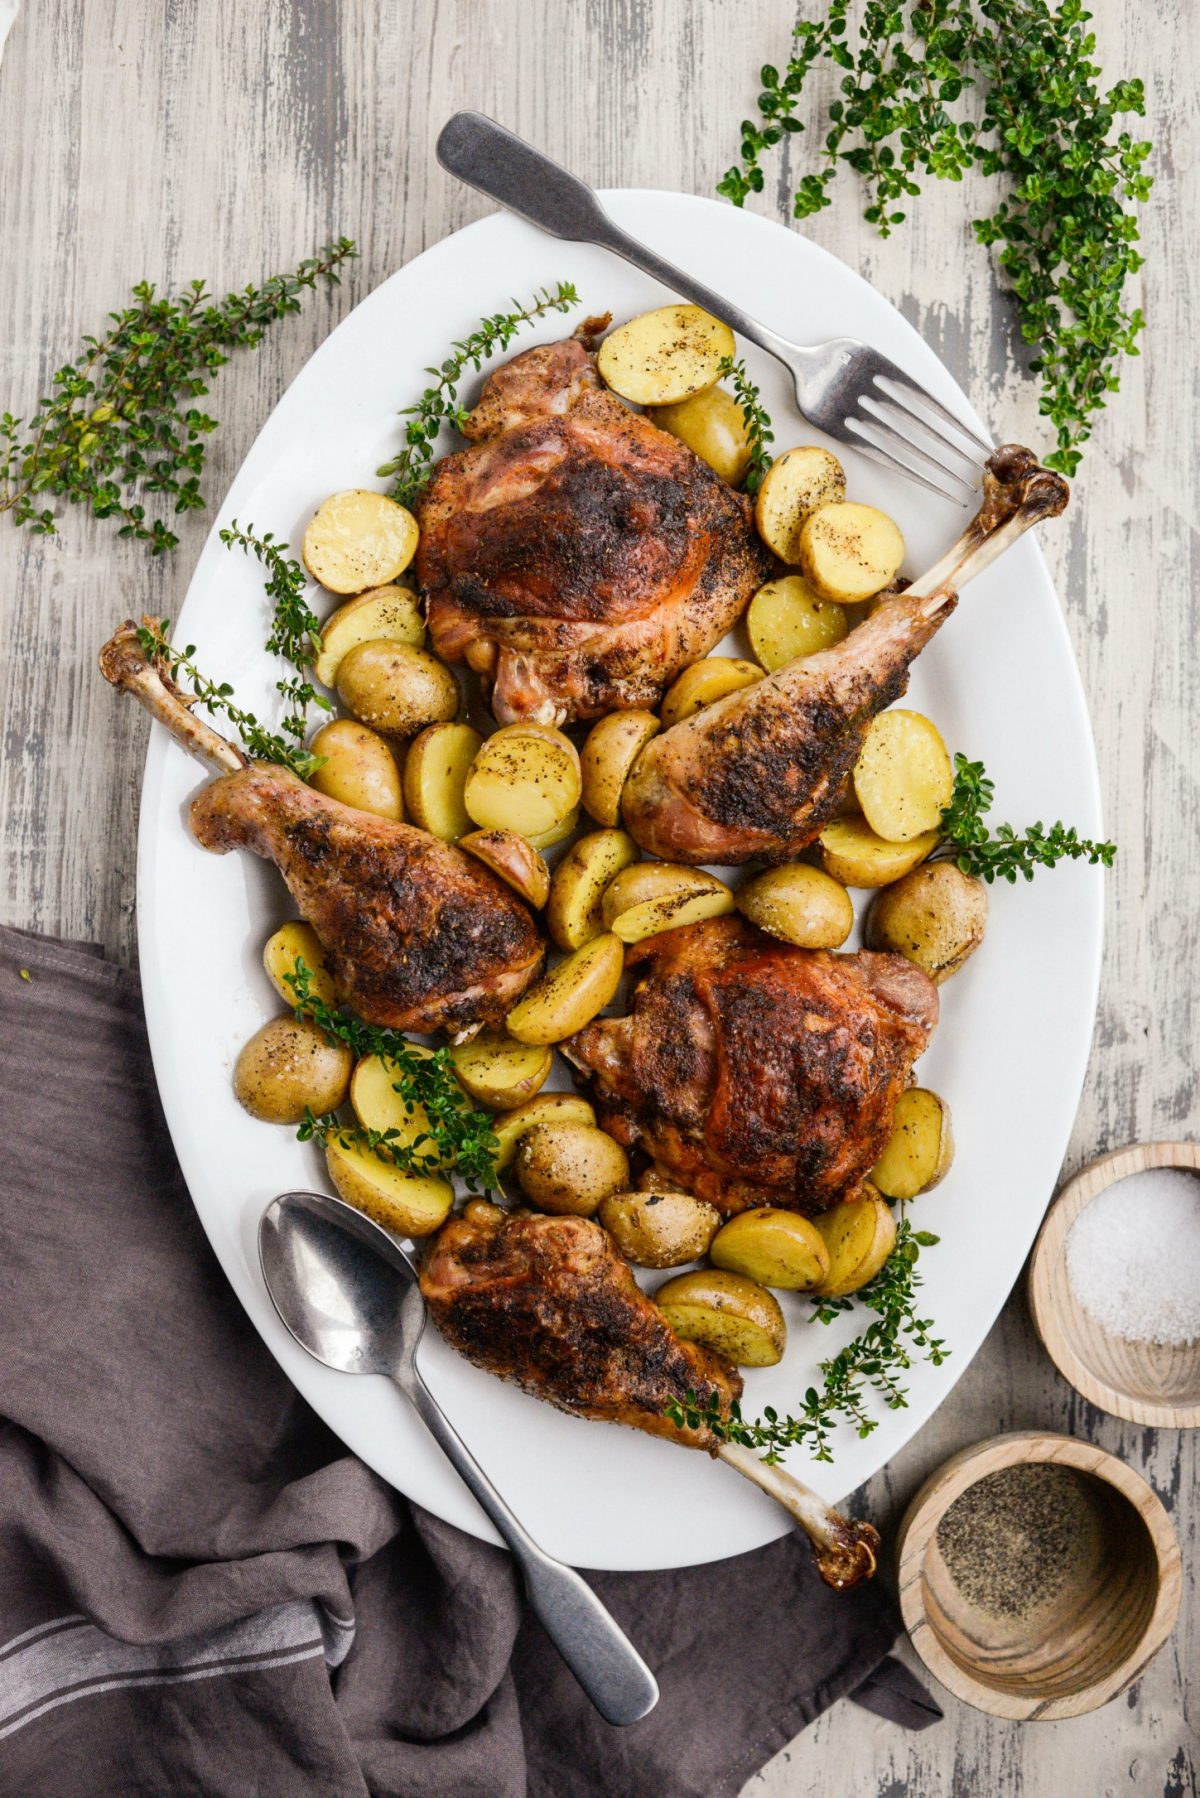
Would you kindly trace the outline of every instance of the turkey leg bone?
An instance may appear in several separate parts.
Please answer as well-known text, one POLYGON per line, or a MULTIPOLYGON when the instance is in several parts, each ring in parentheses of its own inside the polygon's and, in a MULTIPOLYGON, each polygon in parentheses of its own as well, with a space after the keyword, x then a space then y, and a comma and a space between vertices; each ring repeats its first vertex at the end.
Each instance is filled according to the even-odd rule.
POLYGON ((817 1570, 826 1584, 836 1589, 849 1589, 871 1578, 875 1572, 881 1537, 873 1525, 864 1520, 849 1520, 779 1465, 765 1461, 749 1448, 733 1442, 724 1442, 716 1450, 717 1456, 785 1508, 810 1541, 817 1570))
MULTIPOLYGON (((132 694, 185 748, 215 774, 235 773, 249 765, 249 760, 242 751, 193 714, 190 701, 175 684, 160 662, 148 654, 138 637, 138 627, 133 620, 126 620, 99 652, 99 665, 104 678, 117 689, 132 694)), ((160 635, 162 620, 144 616, 142 626, 160 635)))
POLYGON ((905 590, 883 597, 866 620, 834 647, 797 660, 653 738, 637 761, 621 797, 624 825, 643 849, 665 859, 694 863, 739 864, 756 857, 783 862, 811 843, 837 811, 871 719, 906 692, 910 664, 954 608, 958 589, 985 569, 1027 529, 1065 508, 1068 485, 1021 447, 1006 446, 993 453, 987 465, 981 510, 954 545, 928 572, 905 590))

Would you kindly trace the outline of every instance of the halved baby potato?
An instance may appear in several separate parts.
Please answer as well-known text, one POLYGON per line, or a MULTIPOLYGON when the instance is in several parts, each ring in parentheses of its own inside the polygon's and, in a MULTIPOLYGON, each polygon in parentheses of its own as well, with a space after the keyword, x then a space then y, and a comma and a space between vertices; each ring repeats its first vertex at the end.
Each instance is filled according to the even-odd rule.
POLYGON ((567 1121, 537 1123, 521 1137, 515 1157, 515 1174, 524 1193, 539 1209, 558 1215, 593 1216, 603 1200, 629 1183, 629 1163, 625 1150, 603 1131, 592 1125, 567 1121))
POLYGON ((554 847, 571 837, 577 828, 580 817, 580 806, 576 805, 558 824, 547 830, 528 837, 532 847, 539 852, 554 847))
POLYGON ((896 1224, 887 1202, 869 1190, 863 1197, 836 1205, 812 1220, 826 1247, 830 1260, 829 1271, 813 1291, 819 1297, 841 1297, 858 1290, 875 1277, 891 1254, 896 1242, 896 1224))
POLYGON ((714 1206, 683 1191, 661 1187, 656 1190, 621 1191, 604 1198, 599 1208, 598 1220, 613 1237, 624 1257, 635 1265, 659 1269, 679 1266, 703 1257, 721 1224, 720 1214, 714 1206))
POLYGON ((789 449, 775 459, 763 480, 756 500, 755 517, 759 534, 770 549, 786 564, 794 566, 800 562, 800 533, 808 517, 820 506, 844 500, 846 488, 845 471, 836 456, 822 447, 811 445, 789 449))
POLYGON ((748 1277, 769 1288, 806 1291, 815 1288, 830 1274, 830 1253, 821 1235, 812 1222, 793 1211, 768 1207, 744 1211, 728 1220, 717 1233, 708 1250, 714 1266, 748 1277))
POLYGON ((611 929, 616 918, 649 901, 666 899, 677 894, 721 894, 730 891, 721 880, 701 869, 689 865, 651 860, 632 864, 617 874, 604 891, 601 904, 602 921, 605 929, 611 929))
POLYGON ((233 1081, 236 1098, 251 1115, 260 1121, 283 1124, 300 1124, 307 1109, 319 1114, 335 1110, 345 1101, 353 1060, 350 1051, 340 1042, 330 1042, 317 1024, 289 1013, 269 1020, 246 1042, 235 1063, 233 1081))
POLYGON ((463 800, 466 778, 484 740, 478 731, 466 723, 446 721, 429 725, 412 740, 406 755, 404 769, 404 796, 411 821, 443 841, 455 842, 473 828, 463 800))
POLYGON ((401 1236, 420 1237, 440 1229, 453 1205, 454 1190, 449 1182, 431 1175, 408 1174, 361 1144, 329 1142, 326 1147, 326 1165, 339 1196, 372 1220, 401 1236))
POLYGON ((683 1340, 701 1343, 735 1365, 770 1366, 780 1362, 786 1343, 786 1324, 777 1300, 764 1287, 740 1274, 719 1269, 703 1269, 674 1276, 655 1292, 654 1300, 671 1329, 683 1340))
POLYGON ((862 603, 889 586, 898 572, 905 553, 904 540, 895 522, 880 510, 864 504, 841 501, 819 506, 803 523, 798 539, 797 558, 802 572, 819 598, 850 604, 862 603))
MULTIPOLYGON (((403 1147, 412 1148, 422 1136, 430 1139, 420 1145, 422 1159, 428 1161, 431 1171, 437 1166, 438 1159, 431 1135, 430 1119, 423 1106, 404 1097, 398 1089, 399 1072, 393 1063, 376 1054, 360 1058, 355 1066, 350 1083, 350 1101, 359 1123, 364 1129, 380 1133, 395 1132, 395 1139, 403 1147)), ((433 1051, 411 1043, 412 1052, 420 1057, 430 1055, 433 1051)))
POLYGON ((877 835, 862 817, 851 815, 832 820, 821 833, 818 843, 821 864, 826 873, 846 886, 869 889, 883 887, 898 880, 932 853, 941 839, 937 831, 928 832, 903 843, 888 842, 877 835))
POLYGON ((308 524, 302 542, 302 559, 308 572, 327 589, 338 594, 358 594, 394 581, 408 566, 416 550, 419 532, 415 518, 407 509, 385 495, 373 490, 341 490, 324 501, 308 524))
POLYGON ((355 809, 397 821, 404 820, 401 772, 390 744, 380 734, 356 720, 342 717, 323 725, 311 741, 310 751, 323 758, 323 764, 310 776, 310 784, 321 793, 355 809))
POLYGON ((654 423, 686 445, 731 486, 740 486, 745 476, 750 457, 750 443, 742 408, 732 393, 720 386, 712 386, 677 403, 655 407, 650 415, 654 423))
POLYGON ((938 985, 959 970, 984 939, 988 913, 986 886, 948 860, 937 860, 913 870, 878 895, 867 914, 865 936, 868 948, 901 953, 918 965, 938 985))
POLYGON ((458 840, 458 846, 482 862, 502 879, 536 910, 545 905, 550 891, 550 874, 546 863, 539 852, 527 838, 508 830, 472 830, 458 840))
POLYGON ((335 687, 339 663, 348 651, 363 642, 379 640, 401 641, 421 648, 425 640, 425 626, 415 594, 404 586, 389 584, 367 590, 339 607, 321 626, 321 648, 313 666, 314 675, 325 687, 335 687))
POLYGON ((854 907, 844 886, 822 870, 804 863, 794 863, 769 870, 746 881, 735 894, 738 909, 756 926, 781 940, 807 949, 830 949, 839 947, 847 940, 854 923, 854 907))
POLYGON ((668 728, 733 692, 752 684, 763 677, 760 668, 748 660, 722 656, 709 656, 692 665, 681 673, 666 692, 661 707, 662 728, 668 728))
POLYGON ((562 1041, 584 1027, 615 995, 624 970, 624 947, 618 936, 607 932, 579 948, 539 980, 508 1015, 506 1022, 509 1033, 520 1041, 535 1044, 552 1044, 562 1041))
POLYGON ((482 1031, 468 1041, 451 1047, 450 1056, 459 1082, 471 1098, 487 1109, 495 1111, 511 1110, 534 1096, 548 1077, 553 1064, 553 1051, 548 1047, 524 1044, 497 1033, 482 1031))
POLYGON ((523 1136, 538 1124, 566 1122, 595 1125, 596 1118, 593 1106, 579 1094, 564 1092, 542 1093, 520 1106, 497 1116, 494 1126, 494 1133, 500 1146, 495 1161, 499 1172, 510 1166, 523 1136))
POLYGON ((746 615, 746 624, 754 654, 767 672, 771 673, 797 659, 830 647, 846 637, 849 626, 844 610, 835 602, 818 598, 801 575, 788 575, 764 584, 753 596, 746 615))
POLYGON ((602 900, 606 889, 621 870, 635 862, 639 854, 637 846, 628 834, 618 829, 602 829, 585 835, 575 843, 556 868, 551 884, 546 916, 547 927, 552 941, 563 950, 577 949, 603 932, 602 900))
POLYGON ((452 672, 430 652, 411 644, 379 639, 360 643, 344 655, 338 667, 337 692, 349 712, 359 721, 390 737, 411 738, 431 724, 454 719, 462 701, 459 686, 452 672))
POLYGON ((928 717, 913 711, 896 707, 872 719, 853 773, 855 795, 866 821, 877 835, 891 842, 904 842, 938 829, 953 792, 953 768, 940 732, 928 717))
POLYGON ((543 847, 548 834, 556 833, 578 805, 582 786, 580 757, 567 736, 550 729, 515 725, 502 728, 485 740, 467 773, 462 800, 469 817, 483 829, 511 829, 531 839, 537 847, 543 847))
POLYGON ((645 746, 662 728, 661 721, 651 711, 631 710, 611 713, 599 720, 588 733, 581 754, 582 784, 582 803, 589 815, 600 825, 614 827, 619 823, 621 794, 632 767, 645 746))
POLYGON ((721 882, 715 882, 711 889, 688 892, 683 890, 648 899, 616 916, 610 925, 613 932, 625 944, 634 944, 661 932, 701 922, 731 913, 736 908, 733 892, 721 882))
POLYGON ((632 404, 650 406, 676 404, 716 384, 722 360, 735 354, 735 338, 729 327, 696 305, 673 304, 641 314, 611 332, 601 345, 597 355, 597 370, 608 387, 632 404))
POLYGON ((891 1136, 870 1177, 872 1184, 886 1197, 895 1200, 910 1200, 936 1186, 948 1171, 953 1161, 954 1145, 949 1106, 935 1092, 918 1087, 910 1087, 901 1094, 895 1110, 891 1136))
POLYGON ((327 967, 322 946, 311 926, 299 919, 286 923, 274 932, 265 945, 263 953, 264 969, 274 988, 286 1005, 294 1008, 297 1002, 296 994, 286 977, 295 973, 297 962, 302 959, 310 975, 308 990, 313 997, 329 1005, 335 1004, 337 997, 333 979, 327 967))

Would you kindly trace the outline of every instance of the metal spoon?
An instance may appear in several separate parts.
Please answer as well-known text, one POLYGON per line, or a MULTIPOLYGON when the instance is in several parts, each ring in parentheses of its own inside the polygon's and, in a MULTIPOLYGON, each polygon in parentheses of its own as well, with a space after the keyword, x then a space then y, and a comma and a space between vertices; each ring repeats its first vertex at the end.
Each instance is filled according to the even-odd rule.
POLYGON ((388 1233, 350 1206, 326 1195, 298 1191, 281 1194, 268 1205, 259 1225, 259 1254, 267 1290, 283 1323, 301 1346, 322 1364, 342 1372, 382 1374, 392 1379, 412 1402, 422 1420, 505 1541, 522 1572, 529 1603, 589 1698, 609 1723, 633 1724, 651 1711, 660 1696, 654 1676, 594 1593, 574 1570, 544 1552, 522 1526, 430 1394, 415 1361, 427 1319, 414 1260, 388 1233))

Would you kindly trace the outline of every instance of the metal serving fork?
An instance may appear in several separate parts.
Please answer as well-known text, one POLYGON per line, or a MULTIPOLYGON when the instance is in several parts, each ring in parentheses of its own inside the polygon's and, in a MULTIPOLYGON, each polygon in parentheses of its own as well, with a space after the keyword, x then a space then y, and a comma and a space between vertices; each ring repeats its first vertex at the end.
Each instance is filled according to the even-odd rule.
POLYGON ((797 346, 744 312, 622 231, 607 215, 594 192, 586 184, 485 115, 466 111, 455 114, 443 128, 436 145, 439 162, 451 173, 555 237, 605 247, 728 324, 737 333, 773 355, 793 375, 798 409, 820 431, 946 498, 969 504, 980 484, 979 474, 992 446, 888 358, 857 339, 839 338, 814 347, 797 346))

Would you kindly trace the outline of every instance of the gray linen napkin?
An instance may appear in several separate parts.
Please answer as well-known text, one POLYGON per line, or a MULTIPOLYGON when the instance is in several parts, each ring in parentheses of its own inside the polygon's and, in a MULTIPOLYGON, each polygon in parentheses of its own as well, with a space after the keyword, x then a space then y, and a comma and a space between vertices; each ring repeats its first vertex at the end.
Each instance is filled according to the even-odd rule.
POLYGON ((596 1575, 593 1582, 658 1672, 663 1698, 652 1717, 624 1732, 599 1721, 522 1605, 507 1557, 410 1505, 346 1451, 296 1394, 254 1334, 208 1248, 175 1164, 149 1066, 137 979, 87 948, 0 929, 0 1074, 6 1099, 6 1152, 0 1158, 0 1795, 9 1798, 72 1798, 193 1793, 209 1798, 360 1798, 364 1793, 422 1798, 713 1798, 730 1792, 840 1694, 917 1728, 941 1714, 916 1681, 886 1655, 900 1626, 881 1588, 838 1597, 816 1580, 805 1547, 792 1538, 716 1566, 651 1575, 596 1575))

